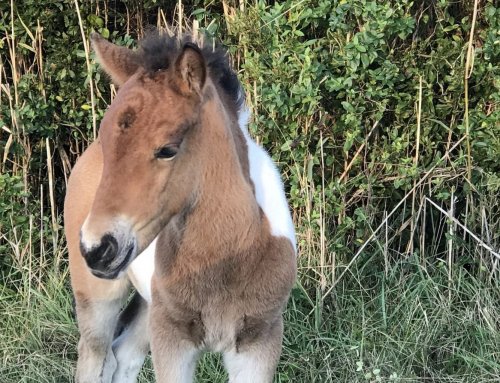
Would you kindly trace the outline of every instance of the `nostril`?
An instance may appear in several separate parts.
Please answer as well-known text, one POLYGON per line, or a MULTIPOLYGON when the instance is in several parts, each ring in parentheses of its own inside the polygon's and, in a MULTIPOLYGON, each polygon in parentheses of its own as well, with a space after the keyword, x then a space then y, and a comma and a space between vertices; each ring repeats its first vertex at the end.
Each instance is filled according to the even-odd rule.
POLYGON ((93 269, 102 269, 108 266, 115 258, 118 252, 118 245, 116 240, 113 235, 109 234, 105 234, 102 238, 99 245, 88 248, 80 240, 80 248, 82 256, 84 257, 88 266, 93 269))
POLYGON ((100 249, 102 255, 101 256, 103 262, 112 261, 115 257, 117 253, 118 248, 116 239, 112 236, 108 234, 103 237, 101 242, 100 249))

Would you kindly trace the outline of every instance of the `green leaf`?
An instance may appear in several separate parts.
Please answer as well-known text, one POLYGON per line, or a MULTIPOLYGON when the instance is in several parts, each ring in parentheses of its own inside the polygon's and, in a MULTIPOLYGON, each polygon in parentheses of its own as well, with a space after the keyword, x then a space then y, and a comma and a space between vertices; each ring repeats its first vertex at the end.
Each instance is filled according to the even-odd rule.
POLYGON ((103 38, 108 39, 110 35, 110 33, 108 29, 106 28, 101 28, 100 30, 100 34, 101 34, 103 38))

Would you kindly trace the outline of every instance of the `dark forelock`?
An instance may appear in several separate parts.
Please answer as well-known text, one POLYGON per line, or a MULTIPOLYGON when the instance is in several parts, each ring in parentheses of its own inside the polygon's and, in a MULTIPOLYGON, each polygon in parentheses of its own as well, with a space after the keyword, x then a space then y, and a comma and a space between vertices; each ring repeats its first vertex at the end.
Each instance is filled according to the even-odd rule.
POLYGON ((218 89, 224 93, 224 98, 236 112, 240 110, 244 101, 244 94, 239 81, 229 62, 229 58, 226 50, 219 45, 215 45, 208 41, 201 47, 197 43, 193 41, 192 35, 188 33, 181 36, 174 35, 162 34, 155 30, 147 33, 146 37, 139 43, 139 49, 138 53, 140 62, 146 71, 153 73, 159 71, 168 69, 175 61, 185 43, 192 43, 199 47, 205 60, 208 70, 208 74, 218 89))

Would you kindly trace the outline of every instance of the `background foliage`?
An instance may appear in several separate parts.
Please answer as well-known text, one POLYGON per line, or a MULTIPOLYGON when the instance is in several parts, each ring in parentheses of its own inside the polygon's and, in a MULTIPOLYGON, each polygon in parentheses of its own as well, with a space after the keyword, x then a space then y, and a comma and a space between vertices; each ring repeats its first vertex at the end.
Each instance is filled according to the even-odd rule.
MULTIPOLYGON (((499 175, 500 141, 500 11, 492 1, 380 0, 206 1, 45 1, 0 2, 0 355, 1 382, 69 382, 76 357, 77 332, 72 315, 61 215, 66 180, 72 164, 94 138, 101 118, 115 90, 98 70, 88 47, 88 34, 94 29, 115 43, 133 47, 148 25, 165 28, 167 23, 182 28, 196 20, 202 31, 226 44, 247 94, 247 101, 254 114, 250 132, 271 152, 282 172, 298 232, 300 276, 286 313, 285 347, 277 382, 378 381, 494 381, 500 374, 500 306, 498 258, 479 243, 500 249, 499 175), (479 242, 455 224, 457 220, 480 238, 479 242)), ((224 376, 218 357, 207 356, 199 368, 198 381, 222 381, 224 376)), ((141 379, 152 379, 149 363, 141 379)))

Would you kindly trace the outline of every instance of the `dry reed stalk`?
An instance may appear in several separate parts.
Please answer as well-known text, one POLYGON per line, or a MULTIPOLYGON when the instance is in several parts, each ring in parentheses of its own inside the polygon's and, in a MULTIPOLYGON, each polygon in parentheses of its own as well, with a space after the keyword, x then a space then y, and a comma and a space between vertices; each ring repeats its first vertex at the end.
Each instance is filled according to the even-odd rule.
MULTIPOLYGON (((423 211, 424 213, 422 217, 421 224, 420 247, 420 261, 421 267, 425 269, 426 265, 425 260, 426 251, 425 247, 426 241, 426 229, 427 213, 426 215, 427 203, 424 197, 423 202, 423 211)), ((430 185, 430 180, 429 183, 430 185)))
POLYGON ((66 151, 65 150, 61 145, 57 145, 57 147, 59 154, 59 158, 61 159, 61 163, 63 168, 63 172, 65 183, 65 185, 67 185, 68 179, 71 169, 71 162, 66 151))
POLYGON ((44 86, 45 82, 43 63, 43 54, 42 56, 43 50, 43 29, 40 24, 40 20, 37 20, 37 27, 35 36, 36 42, 35 41, 36 53, 36 59, 38 63, 38 68, 40 80, 41 88, 41 92, 43 96, 44 100, 46 100, 46 94, 44 86))
POLYGON ((230 24, 229 15, 229 7, 226 0, 222 0, 223 10, 224 18, 226 25, 227 32, 230 33, 230 28, 231 28, 230 24))
POLYGON ((320 129, 320 145, 321 167, 321 205, 319 206, 320 222, 319 220, 320 238, 320 271, 321 269, 320 278, 320 285, 322 292, 326 288, 327 280, 325 275, 326 265, 326 245, 325 226, 326 228, 325 209, 326 204, 325 195, 325 173, 324 154, 324 150, 323 146, 324 144, 322 132, 320 129))
MULTIPOLYGON (((491 242, 489 235, 489 231, 487 230, 486 223, 486 214, 484 206, 485 205, 481 206, 481 233, 480 231, 481 238, 484 238, 486 235, 486 239, 488 243, 492 243, 491 242)), ((485 262, 484 259, 484 248, 480 247, 480 256, 478 268, 480 277, 483 273, 483 266, 485 262)))
POLYGON ((57 246, 58 236, 58 231, 56 213, 55 197, 54 196, 53 166, 52 155, 50 147, 50 142, 48 138, 46 138, 47 169, 48 169, 49 194, 50 207, 51 213, 51 218, 53 237, 52 235, 53 245, 54 250, 57 246))
POLYGON ((108 2, 106 1, 102 2, 104 3, 104 25, 108 25, 108 13, 109 15, 108 6, 108 2))
POLYGON ((178 20, 178 29, 179 35, 182 35, 183 31, 183 27, 182 29, 183 23, 183 17, 184 9, 183 7, 182 0, 178 0, 178 3, 176 8, 177 12, 178 20))
POLYGON ((389 232, 388 225, 387 216, 387 212, 384 208, 384 217, 383 222, 385 222, 385 232, 384 251, 383 250, 384 258, 384 273, 386 277, 388 276, 389 266, 388 245, 388 230, 389 232))
MULTIPOLYGON (((417 100, 417 127, 416 136, 415 153, 413 163, 416 170, 418 168, 418 164, 420 143, 421 126, 422 106, 422 76, 419 76, 419 84, 417 100)), ((418 222, 414 219, 411 219, 410 224, 410 238, 408 242, 407 251, 408 254, 413 254, 413 244, 416 222, 418 222)), ((411 218, 415 217, 415 208, 416 194, 417 188, 415 187, 416 183, 416 180, 414 180, 414 189, 415 191, 412 196, 411 211, 411 218)))
POLYGON ((161 8, 158 8, 157 12, 156 21, 156 29, 160 31, 162 31, 164 30, 161 24, 162 20, 161 19, 161 15, 162 11, 161 8))
MULTIPOLYGON (((308 178, 308 173, 309 163, 313 161, 312 157, 309 155, 304 158, 303 173, 301 179, 300 177, 301 190, 303 190, 305 198, 305 219, 308 224, 306 231, 306 242, 311 245, 313 241, 314 230, 311 225, 312 219, 312 201, 314 193, 314 182, 308 178)), ((308 268, 312 268, 312 261, 314 257, 310 251, 308 251, 308 258, 307 264, 308 268)), ((308 249, 311 250, 312 246, 308 247, 308 249)), ((298 175, 300 172, 298 169, 298 175)))
MULTIPOLYGON (((14 0, 11 0, 11 5, 10 9, 11 13, 11 45, 9 45, 10 56, 11 58, 12 81, 14 88, 14 98, 16 107, 19 103, 19 100, 17 86, 18 79, 19 79, 17 71, 17 63, 15 47, 15 39, 14 16, 14 0)), ((7 35, 6 43, 9 43, 9 39, 7 35)))
POLYGON ((199 44, 200 45, 202 45, 199 32, 199 24, 197 20, 193 20, 192 25, 192 32, 193 41, 199 44))
MULTIPOLYGON (((46 253, 45 246, 45 235, 44 210, 44 204, 40 202, 40 236, 39 240, 40 246, 40 254, 44 254, 46 253)), ((40 201, 44 201, 44 190, 43 185, 44 184, 40 185, 40 201)), ((41 273, 42 272, 41 268, 39 268, 39 272, 41 273)))
POLYGON ((7 128, 7 126, 2 126, 1 129, 8 133, 8 137, 5 144, 3 156, 2 161, 2 165, 0 168, 0 172, 4 173, 5 169, 5 166, 8 159, 9 153, 10 148, 13 143, 13 137, 12 131, 7 128))
MULTIPOLYGON (((414 253, 413 242, 414 244, 414 237, 417 224, 419 221, 423 210, 425 213, 424 207, 425 201, 422 195, 422 192, 420 192, 419 197, 420 202, 418 204, 418 208, 416 203, 416 199, 417 189, 419 192, 421 187, 415 187, 414 192, 412 198, 412 213, 410 217, 407 221, 410 226, 410 237, 409 242, 407 245, 406 253, 410 255, 414 253)), ((400 228, 399 233, 403 232, 400 228)))
POLYGON ((97 116, 95 108, 94 83, 93 85, 92 72, 90 61, 89 44, 85 34, 81 16, 78 0, 74 0, 75 7, 77 14, 85 54, 86 63, 88 80, 89 84, 91 101, 92 121, 93 131, 93 139, 95 140, 97 136, 97 116))
POLYGON ((417 110, 417 123, 416 142, 416 146, 414 160, 414 165, 417 166, 418 164, 419 157, 420 139, 421 129, 422 107, 422 76, 420 76, 419 79, 418 99, 417 110))
POLYGON ((465 108, 464 121, 466 133, 467 159, 467 170, 468 180, 471 181, 471 174, 472 164, 471 153, 470 136, 469 113, 469 95, 468 80, 472 75, 474 60, 474 54, 473 43, 475 27, 477 16, 477 12, 479 0, 474 0, 474 4, 472 21, 467 51, 466 61, 464 71, 464 88, 465 108))
POLYGON ((452 274, 453 256, 453 241, 454 229, 453 225, 455 200, 454 199, 454 191, 452 187, 451 194, 450 202, 449 217, 450 221, 449 222, 449 228, 448 251, 448 288, 449 298, 451 301, 452 274))
POLYGON ((33 238, 32 236, 34 228, 33 221, 33 215, 30 214, 29 219, 29 224, 28 241, 28 245, 27 243, 28 248, 28 252, 30 260, 30 264, 31 262, 31 256, 33 253, 32 248, 33 250, 32 242, 33 238))
POLYGON ((127 19, 126 26, 126 34, 129 35, 130 35, 130 12, 127 4, 125 4, 126 14, 126 21, 127 19))
MULTIPOLYGON (((16 37, 14 23, 14 0, 11 0, 10 7, 11 24, 10 22, 11 31, 10 36, 6 32, 5 40, 7 44, 9 52, 11 72, 12 76, 12 83, 14 90, 14 95, 13 99, 10 90, 10 86, 6 86, 8 95, 11 120, 11 131, 13 136, 10 145, 15 141, 20 143, 24 150, 24 156, 10 160, 12 165, 12 174, 17 174, 21 170, 23 180, 24 192, 26 196, 23 200, 26 210, 28 206, 28 199, 27 197, 29 188, 28 179, 28 175, 29 161, 31 157, 30 146, 25 133, 23 124, 17 119, 18 113, 19 103, 18 84, 20 77, 18 70, 18 62, 16 50, 16 37)), ((3 157, 7 160, 8 156, 3 157)), ((7 149, 4 153, 8 153, 7 149)))

